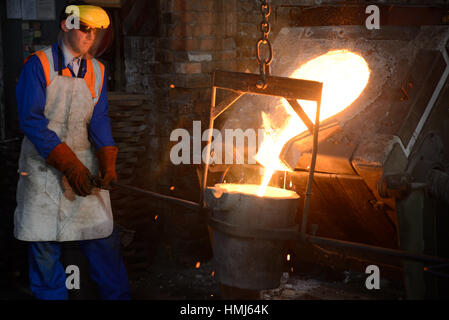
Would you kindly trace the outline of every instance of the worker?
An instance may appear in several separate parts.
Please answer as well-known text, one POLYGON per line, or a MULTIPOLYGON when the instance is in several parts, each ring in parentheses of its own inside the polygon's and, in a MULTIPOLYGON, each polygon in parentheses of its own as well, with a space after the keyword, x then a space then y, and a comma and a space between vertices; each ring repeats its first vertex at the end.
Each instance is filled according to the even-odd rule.
POLYGON ((98 286, 100 299, 114 300, 131 299, 128 278, 120 252, 120 239, 114 227, 108 188, 117 178, 115 166, 118 150, 113 140, 108 109, 105 69, 102 63, 92 57, 91 49, 100 30, 106 30, 110 23, 108 15, 101 7, 79 3, 66 7, 61 15, 59 40, 49 47, 30 56, 24 65, 16 88, 19 122, 24 135, 19 162, 19 180, 17 192, 17 206, 14 216, 14 234, 17 239, 29 242, 29 275, 31 290, 37 299, 50 300, 68 300, 65 269, 60 261, 62 242, 76 241, 87 258, 91 278, 98 286), (78 29, 74 27, 73 19, 78 19, 78 29), (99 189, 98 180, 103 182, 99 189), (72 24, 66 23, 70 17, 72 24))

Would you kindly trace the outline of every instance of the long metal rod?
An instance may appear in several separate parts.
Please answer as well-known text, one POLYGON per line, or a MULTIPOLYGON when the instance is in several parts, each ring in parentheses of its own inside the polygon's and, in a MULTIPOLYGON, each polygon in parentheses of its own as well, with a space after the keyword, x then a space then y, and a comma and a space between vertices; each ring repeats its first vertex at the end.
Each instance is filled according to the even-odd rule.
POLYGON ((343 248, 361 251, 375 254, 403 259, 435 264, 449 263, 449 259, 395 249, 381 247, 329 238, 315 236, 298 232, 297 229, 274 229, 252 228, 239 226, 222 221, 209 216, 209 225, 215 230, 228 235, 237 237, 268 240, 295 240, 300 243, 308 243, 342 249, 343 248))
POLYGON ((113 187, 117 187, 123 189, 127 189, 127 190, 136 192, 158 199, 171 202, 191 209, 198 209, 200 208, 200 204, 186 200, 164 195, 135 187, 118 183, 113 181, 112 185, 113 187))
POLYGON ((317 102, 317 106, 315 123, 313 129, 313 143, 311 165, 310 165, 306 195, 304 205, 302 220, 301 229, 301 233, 304 237, 307 233, 307 223, 312 189, 315 169, 318 150, 318 143, 319 125, 321 102, 321 98, 317 102))
POLYGON ((314 125, 307 115, 304 111, 300 104, 296 101, 298 100, 293 100, 289 99, 288 102, 292 107, 297 114, 308 128, 308 129, 312 134, 314 125))
POLYGON ((212 88, 211 104, 209 122, 209 132, 207 145, 206 150, 206 157, 204 167, 203 177, 202 181, 200 199, 200 208, 205 208, 206 204, 205 203, 205 193, 207 185, 208 170, 209 170, 210 155, 212 142, 214 123, 215 118, 213 113, 215 109, 216 103, 216 93, 217 89, 214 85, 212 88))
POLYGON ((339 240, 328 238, 313 236, 309 235, 305 235, 306 242, 308 242, 319 245, 323 245, 340 248, 354 249, 375 254, 382 254, 380 255, 395 257, 408 260, 411 260, 429 263, 448 263, 449 259, 443 258, 422 254, 415 253, 401 250, 385 248, 363 244, 339 240))
POLYGON ((217 105, 215 107, 212 112, 212 115, 215 120, 232 105, 241 98, 244 94, 240 92, 231 92, 226 98, 217 105))

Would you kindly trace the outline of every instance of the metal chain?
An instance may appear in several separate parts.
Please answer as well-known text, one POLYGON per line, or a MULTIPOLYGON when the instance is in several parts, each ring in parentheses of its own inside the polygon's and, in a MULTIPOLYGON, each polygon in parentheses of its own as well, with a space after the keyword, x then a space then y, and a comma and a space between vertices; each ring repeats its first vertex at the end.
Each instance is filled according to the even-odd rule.
POLYGON ((257 84, 257 88, 266 88, 267 84, 266 78, 271 74, 270 65, 273 59, 273 51, 271 43, 268 37, 271 30, 271 26, 268 19, 271 13, 271 8, 267 0, 261 0, 261 11, 263 18, 263 20, 260 25, 260 30, 262 34, 261 38, 257 41, 257 59, 259 64, 260 70, 261 80, 257 84), (261 48, 262 44, 268 46, 269 56, 264 59, 261 58, 261 48))

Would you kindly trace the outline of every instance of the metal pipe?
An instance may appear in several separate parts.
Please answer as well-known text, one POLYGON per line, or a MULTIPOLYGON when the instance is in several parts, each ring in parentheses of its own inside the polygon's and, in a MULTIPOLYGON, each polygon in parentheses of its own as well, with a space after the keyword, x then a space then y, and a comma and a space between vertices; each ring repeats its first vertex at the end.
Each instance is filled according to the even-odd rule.
POLYGON ((224 183, 225 179, 226 176, 231 167, 230 166, 226 168, 222 175, 220 179, 220 183, 224 183))
POLYGON ((110 184, 112 185, 112 186, 133 191, 158 199, 171 202, 191 209, 198 209, 200 208, 200 204, 186 200, 157 193, 149 191, 135 187, 114 182, 110 184))
POLYGON ((304 205, 302 221, 301 230, 301 234, 305 236, 307 233, 307 223, 311 194, 313 184, 314 172, 315 169, 318 150, 318 144, 319 124, 321 101, 321 96, 317 101, 317 106, 315 123, 313 127, 313 141, 312 156, 310 168, 309 172, 308 181, 305 200, 304 205))

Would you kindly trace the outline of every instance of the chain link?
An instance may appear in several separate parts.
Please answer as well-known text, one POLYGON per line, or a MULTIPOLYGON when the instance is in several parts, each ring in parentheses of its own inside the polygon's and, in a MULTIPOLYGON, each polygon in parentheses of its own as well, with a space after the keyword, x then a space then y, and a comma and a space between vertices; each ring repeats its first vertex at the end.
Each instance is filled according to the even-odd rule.
POLYGON ((265 78, 271 74, 270 65, 273 59, 273 51, 271 43, 268 38, 271 31, 271 26, 268 20, 271 13, 271 8, 267 0, 261 0, 261 5, 260 9, 264 20, 260 24, 260 30, 262 34, 261 38, 257 41, 257 59, 259 64, 260 70, 261 80, 256 84, 260 88, 266 88, 267 82, 265 78), (269 56, 262 59, 261 54, 261 48, 263 44, 268 47, 269 56))

